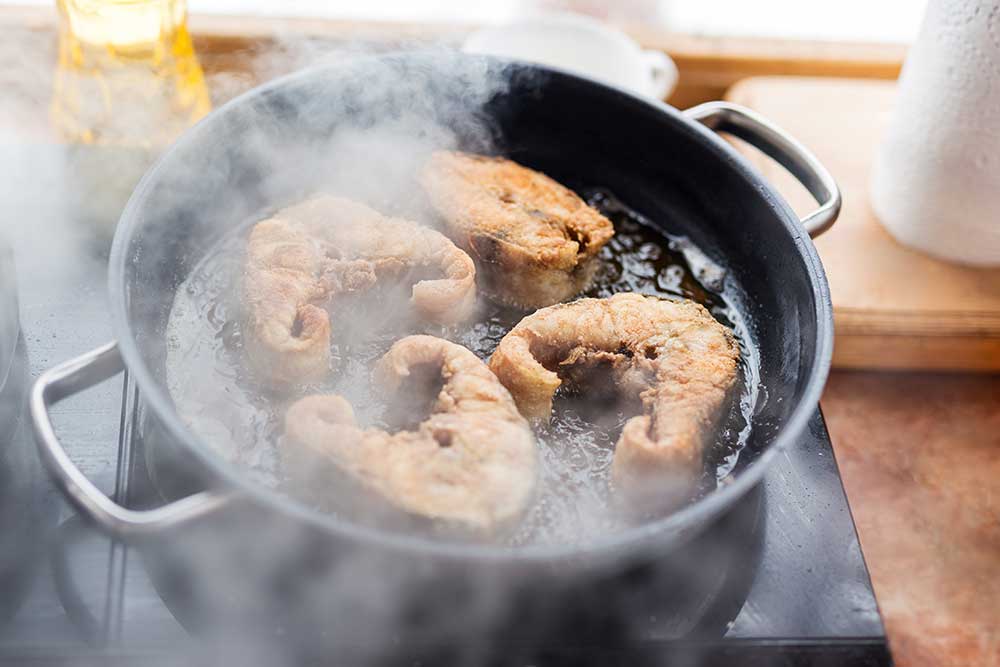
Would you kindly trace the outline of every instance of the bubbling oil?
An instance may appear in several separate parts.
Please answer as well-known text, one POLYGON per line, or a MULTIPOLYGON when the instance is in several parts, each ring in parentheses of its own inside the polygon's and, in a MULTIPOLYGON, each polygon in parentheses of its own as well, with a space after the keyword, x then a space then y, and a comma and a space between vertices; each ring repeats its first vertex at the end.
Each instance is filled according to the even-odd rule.
MULTIPOLYGON (((527 313, 485 301, 471 323, 444 328, 420 321, 383 306, 393 298, 359 299, 348 307, 352 317, 338 319, 338 310, 331 313, 335 334, 328 380, 290 395, 274 395, 262 389, 245 364, 238 296, 247 231, 259 215, 211 249, 177 292, 168 325, 167 382, 177 410, 188 426, 225 458, 244 467, 255 479, 316 506, 316 500, 301 496, 292 480, 283 477, 278 454, 285 410, 296 399, 312 393, 340 393, 353 404, 359 424, 389 429, 385 408, 371 384, 370 373, 375 362, 399 338, 416 332, 439 336, 464 345, 486 361, 507 332, 527 313)), ((586 296, 603 297, 622 292, 697 300, 734 332, 741 347, 739 386, 707 454, 702 491, 709 492, 728 477, 746 441, 757 392, 757 360, 724 268, 713 262, 685 237, 667 234, 604 189, 584 191, 585 199, 614 222, 615 235, 600 253, 601 266, 586 296)), ((615 442, 629 413, 591 398, 585 389, 557 393, 551 424, 537 430, 540 464, 539 492, 523 521, 505 540, 508 545, 580 543, 629 525, 613 505, 609 480, 615 442)))

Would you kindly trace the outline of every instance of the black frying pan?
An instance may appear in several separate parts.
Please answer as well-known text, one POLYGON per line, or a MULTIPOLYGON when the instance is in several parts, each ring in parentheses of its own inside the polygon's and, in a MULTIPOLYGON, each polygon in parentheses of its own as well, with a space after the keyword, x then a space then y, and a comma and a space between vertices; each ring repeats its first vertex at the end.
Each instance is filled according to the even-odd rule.
MULTIPOLYGON (((835 221, 841 199, 829 175, 802 146, 750 111, 726 103, 711 103, 683 112, 583 78, 535 66, 437 53, 400 54, 304 71, 258 88, 222 107, 182 137, 142 179, 120 220, 110 259, 112 316, 117 341, 46 372, 33 388, 32 412, 43 460, 71 502, 110 535, 143 543, 172 587, 223 605, 241 620, 224 627, 254 627, 253 637, 272 633, 332 646, 386 646, 386 635, 371 636, 371 628, 440 645, 491 626, 511 609, 559 608, 560 594, 606 583, 677 548, 747 495, 783 448, 792 447, 816 407, 830 362, 833 328, 827 282, 811 239, 835 221), (767 399, 759 406, 732 482, 669 516, 582 546, 507 548, 425 539, 361 526, 310 509, 254 481, 214 452, 177 416, 165 383, 165 329, 175 290, 215 240, 255 212, 296 198, 303 190, 322 186, 323 147, 338 131, 363 128, 400 113, 421 115, 454 131, 467 149, 495 149, 570 182, 598 183, 671 233, 683 234, 727 268, 759 358, 767 399), (74 467, 49 424, 48 405, 124 370, 133 376, 142 399, 140 428, 154 480, 168 503, 153 510, 129 510, 108 499, 74 467), (817 211, 800 221, 776 191, 713 130, 729 132, 755 144, 794 173, 821 203, 817 211), (301 169, 271 170, 275 149, 294 156, 301 169), (503 84, 482 93, 484 77, 503 84)), ((222 623, 210 614, 198 622, 222 623)))

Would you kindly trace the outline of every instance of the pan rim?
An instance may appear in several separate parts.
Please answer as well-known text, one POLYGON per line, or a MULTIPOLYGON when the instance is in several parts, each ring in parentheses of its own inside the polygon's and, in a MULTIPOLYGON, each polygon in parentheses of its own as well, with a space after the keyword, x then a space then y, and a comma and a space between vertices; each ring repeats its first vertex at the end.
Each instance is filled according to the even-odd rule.
POLYGON ((696 532, 758 484, 777 456, 796 442, 815 412, 830 369, 833 347, 833 316, 828 282, 815 246, 787 202, 749 162, 718 135, 666 103, 639 97, 622 89, 553 68, 492 57, 460 54, 461 58, 501 67, 512 67, 601 89, 601 94, 615 96, 647 112, 656 112, 676 123, 702 143, 739 176, 755 186, 793 240, 810 279, 816 324, 815 359, 798 403, 762 453, 726 486, 715 490, 670 515, 581 544, 510 547, 442 541, 360 525, 311 509, 242 473, 237 465, 227 461, 184 425, 165 389, 155 380, 138 347, 129 318, 126 278, 132 239, 142 226, 140 214, 148 191, 158 181, 158 174, 182 145, 194 142, 230 110, 285 86, 360 66, 367 62, 441 57, 439 51, 404 51, 372 56, 357 57, 334 64, 310 67, 253 88, 216 109, 177 140, 142 177, 122 213, 110 251, 108 280, 112 325, 126 367, 134 379, 143 401, 174 439, 225 488, 237 490, 249 500, 354 541, 402 551, 465 560, 541 563, 582 559, 601 560, 634 551, 639 545, 669 544, 696 532))

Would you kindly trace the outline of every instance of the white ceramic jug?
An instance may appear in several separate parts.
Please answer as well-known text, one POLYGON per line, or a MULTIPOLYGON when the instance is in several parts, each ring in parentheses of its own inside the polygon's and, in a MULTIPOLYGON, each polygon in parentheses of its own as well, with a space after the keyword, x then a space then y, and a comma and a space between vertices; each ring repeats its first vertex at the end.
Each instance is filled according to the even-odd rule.
POLYGON ((907 58, 900 80, 899 90, 889 129, 878 151, 873 168, 871 194, 873 209, 888 231, 902 244, 946 260, 982 266, 1000 266, 1000 0, 930 0, 921 31, 907 58))

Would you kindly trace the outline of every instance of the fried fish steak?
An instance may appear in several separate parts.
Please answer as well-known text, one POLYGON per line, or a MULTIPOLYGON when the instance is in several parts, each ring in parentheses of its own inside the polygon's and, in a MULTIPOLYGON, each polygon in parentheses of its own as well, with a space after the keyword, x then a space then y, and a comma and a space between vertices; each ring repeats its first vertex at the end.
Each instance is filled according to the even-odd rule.
POLYGON ((298 478, 318 489, 330 485, 323 466, 332 464, 397 509, 414 516, 458 527, 460 531, 489 537, 512 525, 525 511, 536 489, 538 460, 534 435, 508 392, 483 362, 463 346, 433 336, 415 335, 398 340, 375 367, 374 382, 392 398, 440 383, 440 390, 433 397, 429 415, 412 428, 391 433, 377 428, 361 428, 355 421, 350 403, 338 395, 313 395, 297 401, 286 412, 282 459, 298 478))
POLYGON ((442 234, 411 221, 385 216, 359 202, 332 196, 320 196, 281 210, 253 227, 248 240, 243 285, 243 301, 247 322, 245 342, 251 364, 270 385, 279 388, 321 380, 329 370, 331 324, 328 310, 342 295, 364 292, 384 281, 412 282, 411 307, 430 321, 447 324, 468 319, 475 306, 475 268, 471 258, 442 234))
POLYGON ((598 253, 614 234, 613 224, 572 191, 547 176, 508 159, 457 152, 440 151, 433 153, 422 171, 420 179, 432 205, 443 219, 447 234, 460 247, 469 252, 477 263, 480 289, 497 301, 526 309, 544 307, 572 297, 588 287, 598 268, 598 253))
POLYGON ((548 421, 554 393, 566 381, 610 379, 618 394, 641 403, 641 413, 627 420, 618 439, 612 463, 612 478, 616 493, 630 506, 642 512, 665 511, 679 507, 695 493, 702 475, 704 450, 715 435, 718 419, 738 376, 739 349, 731 332, 712 317, 702 305, 689 300, 676 301, 623 292, 604 299, 587 298, 538 310, 520 321, 501 341, 490 360, 490 367, 515 398, 523 415, 537 421, 548 421))

